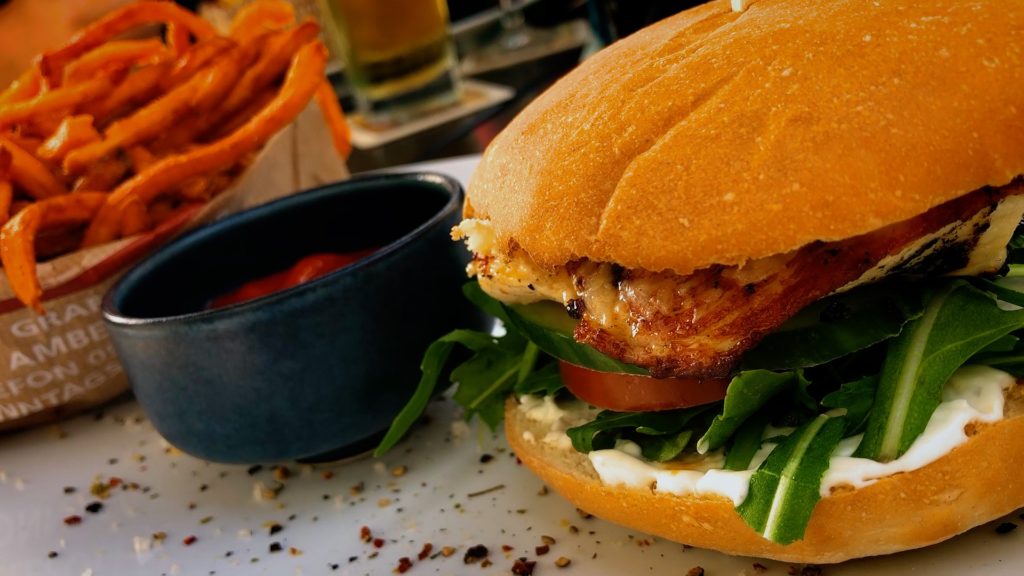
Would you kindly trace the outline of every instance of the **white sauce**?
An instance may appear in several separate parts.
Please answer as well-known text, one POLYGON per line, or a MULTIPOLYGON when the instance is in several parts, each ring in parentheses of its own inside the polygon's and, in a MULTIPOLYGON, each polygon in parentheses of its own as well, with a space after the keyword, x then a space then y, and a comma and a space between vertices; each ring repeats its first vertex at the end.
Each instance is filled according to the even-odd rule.
POLYGON ((838 447, 831 460, 822 482, 822 495, 828 495, 833 487, 848 485, 857 488, 866 486, 883 477, 920 468, 938 459, 968 439, 965 428, 970 423, 990 423, 1002 419, 1004 410, 1004 392, 1016 381, 1012 375, 986 366, 965 366, 957 371, 943 389, 943 400, 931 417, 924 431, 900 458, 884 463, 850 456, 860 441, 860 436, 848 439, 838 447))
MULTIPOLYGON (((549 429, 541 442, 563 450, 573 450, 571 441, 566 432, 568 428, 584 424, 596 417, 598 411, 577 400, 566 403, 560 406, 551 396, 539 397, 524 395, 519 398, 519 410, 523 412, 527 419, 538 422, 549 429)), ((523 433, 523 439, 530 443, 538 442, 533 434, 528 431, 523 433)))
MULTIPOLYGON (((991 423, 1004 418, 1004 392, 1016 381, 1012 375, 986 366, 965 366, 958 370, 944 387, 941 402, 922 433, 903 456, 886 464, 851 456, 861 440, 860 436, 844 439, 834 452, 821 486, 821 496, 827 496, 835 486, 863 487, 887 476, 918 469, 940 458, 967 440, 965 427, 972 423, 991 423)), ((720 469, 724 460, 720 454, 708 454, 698 462, 657 464, 642 460, 638 446, 631 442, 619 442, 614 449, 593 451, 588 456, 602 481, 609 485, 622 485, 678 495, 693 494, 725 496, 738 506, 747 496, 751 476, 768 456, 775 444, 764 444, 752 460, 750 470, 732 471, 720 469)), ((592 419, 597 411, 578 401, 559 406, 551 397, 541 399, 525 395, 520 400, 520 408, 528 418, 551 427, 543 442, 567 450, 573 449, 564 430, 592 419)), ((765 439, 792 431, 778 428, 765 431, 765 439)), ((530 433, 524 433, 524 440, 535 441, 530 433)))

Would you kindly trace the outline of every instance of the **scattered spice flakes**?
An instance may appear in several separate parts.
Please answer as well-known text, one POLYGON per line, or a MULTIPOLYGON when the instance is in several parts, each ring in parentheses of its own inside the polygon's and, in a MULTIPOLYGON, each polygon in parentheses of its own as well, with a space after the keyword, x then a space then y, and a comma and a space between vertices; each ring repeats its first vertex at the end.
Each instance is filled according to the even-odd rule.
POLYGON ((276 498, 284 488, 283 484, 279 482, 275 482, 270 486, 265 485, 262 481, 258 481, 254 483, 253 494, 253 498, 257 501, 269 501, 278 499, 276 498))
POLYGON ((997 526, 995 530, 997 534, 1005 534, 1009 533, 1013 531, 1017 528, 1017 524, 1012 522, 1002 522, 997 526))
POLYGON ((156 542, 162 542, 166 540, 167 536, 166 532, 159 531, 152 534, 152 540, 156 542))
POLYGON ((331 571, 336 571, 340 568, 340 564, 336 563, 329 563, 328 566, 331 571))
POLYGON ((467 549, 464 555, 463 560, 465 564, 473 564, 485 558, 489 555, 489 551, 486 546, 478 544, 467 549))
POLYGON ((408 470, 407 466, 403 465, 395 466, 391 471, 392 476, 397 477, 401 477, 406 474, 408 470))
POLYGON ((110 489, 112 488, 112 484, 99 480, 95 480, 90 486, 89 493, 98 498, 103 499, 109 498, 110 489))
POLYGON ((182 541, 185 546, 190 546, 197 541, 197 537, 194 535, 190 535, 186 537, 182 541))
POLYGON ((372 543, 375 548, 381 548, 384 546, 385 542, 382 538, 374 538, 372 543))
POLYGON ((521 557, 516 559, 511 569, 512 574, 519 576, 532 576, 536 563, 535 561, 528 561, 525 557, 521 557))
POLYGON ((456 552, 456 548, 449 546, 444 546, 441 550, 440 554, 444 557, 450 557, 456 552))
POLYGON ((556 543, 556 539, 551 536, 547 535, 542 535, 541 540, 545 545, 550 546, 554 545, 556 543))
POLYGON ((268 535, 274 535, 280 532, 284 529, 282 525, 277 522, 271 521, 267 522, 263 525, 268 531, 268 535))
POLYGON ((73 486, 65 486, 63 489, 63 493, 67 495, 73 494, 77 492, 77 488, 73 486))
POLYGON ((467 494, 467 498, 473 498, 488 494, 496 491, 504 489, 506 486, 503 484, 499 484, 489 488, 467 494))
POLYGON ((572 534, 578 534, 580 531, 578 527, 574 525, 570 524, 568 528, 569 532, 572 534))
POLYGON ((64 525, 73 526, 81 524, 82 520, 81 516, 75 515, 71 515, 64 518, 63 521, 64 525))
POLYGON ((362 526, 360 529, 360 539, 364 542, 369 543, 372 539, 372 532, 368 526, 362 526))
POLYGON ((393 571, 395 573, 402 574, 406 572, 412 568, 413 564, 409 557, 401 557, 398 562, 398 564, 393 571))
POLYGON ((541 556, 545 555, 550 552, 550 547, 547 545, 535 546, 535 553, 537 556, 541 556))
POLYGON ((433 545, 429 542, 424 544, 421 550, 418 554, 417 557, 419 561, 423 561, 429 557, 433 549, 433 545))
POLYGON ((85 506, 86 512, 93 514, 99 513, 103 508, 103 504, 98 501, 94 501, 85 506))
POLYGON ((58 557, 58 552, 54 551, 49 551, 47 555, 48 558, 53 559, 58 557))
POLYGON ((278 542, 273 542, 269 545, 268 549, 269 553, 277 553, 281 551, 282 549, 282 545, 278 542))
POLYGON ((515 549, 514 548, 514 547, 510 545, 505 544, 501 546, 502 551, 508 553, 506 552, 510 552, 515 549))
POLYGON ((485 558, 481 563, 480 566, 482 568, 487 568, 493 565, 493 564, 490 559, 485 558))
POLYGON ((329 480, 334 477, 334 472, 331 470, 323 470, 321 473, 321 477, 325 480, 329 480))
POLYGON ((561 568, 566 568, 571 564, 571 560, 569 558, 562 556, 557 559, 554 563, 556 567, 561 568))
POLYGON ((538 496, 545 496, 549 494, 549 488, 545 485, 543 485, 537 493, 538 496))
POLYGON ((377 504, 379 508, 385 508, 391 505, 392 502, 390 498, 379 498, 377 504))
POLYGON ((204 492, 208 490, 208 485, 204 483, 199 486, 199 490, 200 492, 204 492))
POLYGON ((287 479, 291 476, 291 470, 286 466, 281 465, 273 467, 273 476, 275 480, 280 481, 287 479))
POLYGON ((823 572, 822 567, 815 565, 805 565, 800 572, 800 576, 821 576, 823 572))
POLYGON ((585 511, 578 508, 576 510, 580 517, 585 520, 593 519, 593 515, 585 511))
POLYGON ((760 563, 756 562, 752 564, 752 566, 755 572, 758 573, 763 573, 767 571, 769 569, 764 565, 760 563))
POLYGON ((259 464, 256 464, 251 466, 247 469, 247 473, 249 476, 253 476, 263 470, 263 466, 259 464))
POLYGON ((350 487, 350 491, 351 495, 356 496, 360 494, 364 491, 365 487, 365 483, 361 481, 360 482, 350 487))
POLYGON ((490 462, 494 460, 494 456, 488 453, 484 453, 486 454, 481 455, 479 459, 480 464, 485 464, 490 462))
POLYGON ((694 566, 686 572, 686 576, 704 576, 705 572, 701 566, 694 566))
POLYGON ((202 526, 209 523, 213 520, 213 516, 208 516, 201 518, 199 522, 202 526))
POLYGON ((289 547, 288 552, 290 556, 299 556, 303 555, 303 551, 302 550, 295 547, 289 547))

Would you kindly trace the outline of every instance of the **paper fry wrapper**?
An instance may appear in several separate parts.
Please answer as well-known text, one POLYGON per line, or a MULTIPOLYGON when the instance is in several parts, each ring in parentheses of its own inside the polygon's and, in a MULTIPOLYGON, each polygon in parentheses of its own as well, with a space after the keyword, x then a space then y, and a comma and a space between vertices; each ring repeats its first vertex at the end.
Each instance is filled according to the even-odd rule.
POLYGON ((5 276, 0 273, 0 431, 52 421, 103 403, 127 391, 129 384, 107 335, 100 312, 103 295, 129 267, 162 244, 187 229, 288 194, 346 178, 348 171, 334 150, 330 136, 315 104, 309 105, 294 122, 275 136, 234 184, 198 210, 172 218, 153 231, 89 249, 74 252, 38 265, 38 273, 44 292, 45 314, 40 316, 17 301, 5 276))

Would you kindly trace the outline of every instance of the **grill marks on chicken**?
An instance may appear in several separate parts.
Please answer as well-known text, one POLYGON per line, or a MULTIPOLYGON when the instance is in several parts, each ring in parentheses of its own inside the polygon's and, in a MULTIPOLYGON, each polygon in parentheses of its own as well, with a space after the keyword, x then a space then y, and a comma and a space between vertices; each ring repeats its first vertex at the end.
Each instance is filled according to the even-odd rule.
POLYGON ((938 206, 917 217, 868 234, 836 242, 815 242, 794 252, 752 262, 742 268, 714 266, 683 276, 665 272, 649 272, 584 261, 566 265, 579 300, 574 302, 574 310, 581 317, 575 332, 576 339, 623 361, 646 367, 656 376, 726 377, 736 368, 743 353, 806 306, 869 275, 875 278, 892 273, 910 271, 923 274, 945 274, 965 267, 975 244, 987 228, 988 218, 1002 198, 1024 192, 1024 187, 1017 184, 997 189, 985 188, 938 206), (921 238, 942 232, 947 228, 959 230, 955 235, 943 234, 922 243, 921 238))

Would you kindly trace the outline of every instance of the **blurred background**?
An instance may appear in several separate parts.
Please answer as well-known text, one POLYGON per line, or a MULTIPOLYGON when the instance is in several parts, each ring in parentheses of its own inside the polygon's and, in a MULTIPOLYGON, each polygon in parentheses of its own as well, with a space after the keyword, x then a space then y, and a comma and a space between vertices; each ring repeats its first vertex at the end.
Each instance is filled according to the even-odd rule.
MULTIPOLYGON (((332 49, 331 79, 354 130, 355 149, 349 162, 352 172, 478 152, 532 99, 595 51, 647 25, 700 2, 692 0, 446 0, 291 0, 299 15, 319 19, 332 49), (448 10, 447 45, 451 70, 437 90, 452 96, 432 99, 434 105, 395 115, 385 109, 380 121, 366 94, 365 69, 345 65, 358 56, 352 42, 367 30, 382 24, 355 22, 355 11, 376 11, 389 17, 388 27, 400 22, 390 41, 401 41, 394 34, 411 34, 418 13, 408 7, 422 2, 435 3, 442 16, 448 10)), ((30 61, 33 56, 68 39, 74 32, 127 0, 0 0, 0 86, 6 86, 30 61)), ((208 2, 178 1, 213 21, 227 21, 248 0, 220 0, 208 2)))

